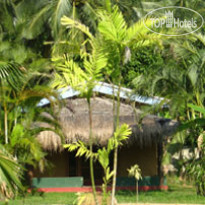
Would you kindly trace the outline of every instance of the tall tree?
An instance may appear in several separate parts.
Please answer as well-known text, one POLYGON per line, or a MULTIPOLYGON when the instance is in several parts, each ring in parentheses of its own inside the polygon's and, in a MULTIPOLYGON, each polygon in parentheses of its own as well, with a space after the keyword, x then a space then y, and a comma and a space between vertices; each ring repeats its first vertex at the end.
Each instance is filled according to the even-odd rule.
MULTIPOLYGON (((102 70, 107 64, 107 59, 105 54, 101 48, 101 44, 99 38, 92 35, 87 27, 76 21, 67 17, 62 17, 62 24, 66 26, 74 26, 83 31, 88 37, 87 41, 88 41, 91 48, 90 54, 85 51, 80 55, 82 62, 75 62, 74 59, 65 58, 65 61, 60 63, 57 61, 57 71, 54 81, 53 86, 59 88, 70 86, 79 91, 81 95, 87 99, 88 108, 89 112, 89 124, 90 128, 89 139, 89 143, 90 153, 94 152, 93 151, 93 144, 94 142, 92 130, 92 112, 91 99, 93 96, 93 89, 99 80, 100 81, 102 78, 102 70)), ((93 156, 91 154, 90 159, 90 174, 93 191, 94 197, 96 204, 98 204, 96 193, 94 174, 93 156)))
MULTIPOLYGON (((154 43, 159 40, 160 36, 155 35, 154 33, 150 33, 144 26, 142 21, 138 21, 138 22, 129 27, 128 26, 122 14, 117 7, 115 7, 109 11, 99 13, 99 17, 100 19, 98 28, 100 33, 103 37, 104 41, 104 48, 108 55, 108 66, 105 72, 106 76, 110 76, 111 83, 118 85, 117 98, 117 105, 115 106, 116 110, 114 110, 114 116, 116 116, 116 120, 114 123, 114 130, 119 127, 120 103, 120 91, 122 83, 122 69, 125 64, 130 60, 131 51, 134 47, 139 49, 147 45, 150 45, 154 43)), ((117 166, 117 162, 118 150, 116 146, 114 153, 114 163, 113 161, 114 172, 112 190, 112 204, 114 204, 115 188, 116 184, 117 166)), ((149 25, 149 18, 146 23, 149 25)))
MULTIPOLYGON (((105 10, 98 12, 98 31, 97 35, 101 37, 101 50, 103 50, 104 54, 108 59, 108 63, 106 68, 103 72, 107 79, 108 80, 113 83, 118 85, 119 88, 117 94, 117 110, 114 109, 114 116, 116 116, 116 120, 114 123, 114 131, 119 127, 119 115, 120 99, 119 97, 122 77, 121 72, 122 67, 125 63, 129 61, 130 55, 130 49, 134 47, 139 49, 144 46, 154 44, 161 37, 149 32, 144 26, 142 21, 137 22, 130 27, 127 25, 122 14, 116 6, 113 8, 108 8, 105 10), (109 80, 107 76, 110 76, 109 80)), ((65 16, 62 20, 63 25, 65 25, 69 28, 75 27, 80 30, 86 35, 88 36, 89 41, 85 41, 92 46, 93 42, 92 35, 89 31, 88 27, 85 26, 76 21, 66 17, 65 16)), ((116 182, 117 166, 117 145, 116 147, 114 157, 114 172, 112 198, 112 203, 114 203, 115 187, 116 182)), ((147 20, 148 25, 149 24, 149 20, 147 20)))
MULTIPOLYGON (((183 123, 187 121, 191 121, 198 117, 202 117, 202 112, 196 113, 193 107, 188 106, 190 103, 203 109, 205 101, 204 94, 205 73, 204 72, 204 45, 205 41, 204 35, 200 34, 194 34, 181 42, 177 40, 172 42, 166 53, 170 53, 165 58, 166 65, 158 68, 153 72, 139 76, 134 82, 137 90, 152 96, 157 95, 165 98, 163 102, 169 106, 169 116, 176 118, 183 123)), ((189 148, 190 152, 192 152, 195 160, 197 161, 194 153, 197 147, 197 143, 198 137, 202 131, 203 128, 190 123, 189 129, 192 132, 183 132, 173 137, 167 149, 168 154, 166 157, 173 155, 174 152, 180 152, 185 146, 189 148)), ((185 160, 180 164, 183 164, 187 167, 185 160)))

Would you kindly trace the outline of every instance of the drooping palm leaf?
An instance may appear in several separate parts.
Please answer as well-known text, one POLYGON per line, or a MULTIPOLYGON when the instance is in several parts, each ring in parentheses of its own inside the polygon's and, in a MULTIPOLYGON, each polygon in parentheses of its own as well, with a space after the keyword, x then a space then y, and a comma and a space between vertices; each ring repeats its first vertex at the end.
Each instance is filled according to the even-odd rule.
POLYGON ((93 36, 89 29, 90 28, 86 26, 78 21, 72 19, 66 16, 63 16, 61 19, 61 24, 69 28, 75 27, 76 28, 80 30, 84 33, 91 39, 93 39, 93 36))
POLYGON ((56 0, 52 2, 53 4, 52 6, 54 10, 52 18, 53 30, 55 36, 56 36, 60 28, 61 24, 61 18, 65 15, 70 15, 72 12, 72 8, 71 1, 69 0, 56 0))
MULTIPOLYGON (((71 1, 69 0, 47 0, 45 1, 40 1, 36 2, 36 4, 34 8, 32 8, 34 13, 31 18, 28 22, 28 26, 24 28, 24 36, 29 39, 31 39, 35 38, 44 31, 45 26, 50 27, 51 31, 51 35, 56 38, 60 37, 56 34, 59 34, 60 28, 61 27, 60 23, 60 19, 65 15, 70 15, 72 12, 72 8, 71 1)), ((25 7, 25 3, 20 6, 25 7)), ((29 2, 26 3, 29 4, 29 2)))
POLYGON ((10 63, 2 61, 0 61, 0 81, 5 80, 9 83, 12 88, 17 89, 21 84, 23 80, 23 77, 25 73, 25 68, 20 65, 16 63, 10 63))
POLYGON ((16 191, 19 189, 22 190, 23 188, 23 187, 20 181, 20 166, 16 163, 12 157, 0 143, 0 192, 4 197, 8 197, 9 198, 14 196, 16 191))

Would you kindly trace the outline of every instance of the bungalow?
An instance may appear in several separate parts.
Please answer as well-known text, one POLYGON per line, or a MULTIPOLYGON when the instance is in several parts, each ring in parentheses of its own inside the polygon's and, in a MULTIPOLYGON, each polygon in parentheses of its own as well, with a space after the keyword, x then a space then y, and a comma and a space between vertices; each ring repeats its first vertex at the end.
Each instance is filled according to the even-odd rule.
MULTIPOLYGON (((135 183, 135 179, 129 178, 127 170, 131 165, 138 164, 142 171, 143 179, 139 184, 139 189, 145 190, 152 189, 167 189, 166 181, 164 180, 161 169, 162 149, 162 143, 164 138, 174 133, 177 126, 177 122, 159 117, 154 115, 144 115, 138 107, 143 104, 152 106, 161 102, 162 98, 149 98, 133 95, 130 89, 122 88, 120 94, 121 101, 120 110, 120 124, 126 123, 132 128, 132 134, 124 145, 119 148, 117 182, 117 189, 134 189, 135 183), (132 101, 135 105, 127 103, 132 101)), ((37 137, 43 148, 49 151, 48 158, 54 166, 50 172, 41 173, 37 170, 33 170, 34 177, 32 182, 33 187, 41 188, 44 191, 86 191, 90 190, 90 186, 89 163, 83 158, 76 158, 75 153, 71 153, 63 149, 61 137, 52 131, 48 130, 41 132, 37 137)), ((88 143, 89 133, 89 127, 88 108, 86 99, 78 97, 79 93, 68 86, 67 91, 60 93, 65 102, 65 106, 59 109, 58 116, 59 122, 65 137, 65 142, 70 143, 80 140, 88 143)), ((106 145, 108 139, 113 135, 113 104, 111 97, 113 93, 113 87, 106 83, 100 83, 94 88, 95 96, 91 99, 93 123, 93 134, 95 141, 95 147, 106 145)), ((100 166, 96 161, 95 168, 95 176, 97 185, 101 183, 103 174, 100 166)), ((37 106, 48 106, 49 102, 44 98, 37 106)), ((115 85, 114 92, 118 89, 115 85)))

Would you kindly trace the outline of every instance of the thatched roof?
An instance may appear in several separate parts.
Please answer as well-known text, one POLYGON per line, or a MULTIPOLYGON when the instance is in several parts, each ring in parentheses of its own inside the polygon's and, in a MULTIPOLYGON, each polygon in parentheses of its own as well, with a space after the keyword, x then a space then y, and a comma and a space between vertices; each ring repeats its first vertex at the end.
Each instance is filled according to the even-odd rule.
MULTIPOLYGON (((156 116, 152 115, 147 115, 142 120, 143 112, 137 109, 133 109, 132 105, 121 103, 120 108, 120 124, 127 123, 132 129, 132 134, 129 138, 128 142, 134 142, 138 143, 142 146, 146 145, 146 146, 161 140, 163 136, 167 136, 173 134, 177 126, 177 122, 166 119, 160 118, 156 116)), ((88 142, 89 136, 89 121, 88 108, 87 104, 86 99, 82 98, 78 98, 74 99, 66 99, 66 106, 60 109, 58 116, 60 125, 65 136, 65 141, 69 143, 79 140, 86 142, 88 142)), ((93 127, 93 134, 95 143, 102 145, 106 144, 107 140, 112 136, 113 132, 113 103, 111 99, 105 98, 101 98, 97 97, 91 100, 92 109, 93 127)), ((58 135, 51 131, 43 131, 37 136, 44 149, 52 150, 58 148, 56 147, 61 147, 61 140, 58 135)))

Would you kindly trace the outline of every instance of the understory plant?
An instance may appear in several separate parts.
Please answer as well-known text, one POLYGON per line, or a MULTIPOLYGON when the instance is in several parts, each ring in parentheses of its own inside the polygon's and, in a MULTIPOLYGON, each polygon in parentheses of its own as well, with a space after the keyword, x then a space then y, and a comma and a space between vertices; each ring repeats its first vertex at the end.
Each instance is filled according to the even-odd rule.
POLYGON ((52 91, 47 87, 37 85, 33 87, 32 82, 37 78, 37 71, 34 73, 29 71, 17 63, 0 62, 0 143, 1 147, 0 172, 0 183, 2 196, 6 198, 10 198, 14 197, 18 194, 18 190, 22 190, 22 185, 25 180, 23 177, 27 166, 39 167, 41 171, 45 166, 45 153, 36 138, 36 133, 37 135, 41 129, 31 129, 32 126, 35 120, 39 119, 38 113, 39 115, 41 108, 36 104, 45 96, 48 100, 52 95, 54 98, 54 91, 51 95, 52 91))
MULTIPOLYGON (((84 30, 89 36, 85 43, 88 42, 90 47, 92 51, 88 52, 85 50, 80 54, 81 62, 76 62, 73 58, 65 56, 64 58, 57 58, 53 59, 56 65, 57 70, 54 81, 52 86, 56 88, 65 88, 66 86, 70 86, 74 89, 80 92, 80 96, 86 98, 88 107, 89 117, 89 149, 91 154, 93 151, 93 146, 92 115, 92 111, 91 100, 93 96, 93 90, 95 86, 102 78, 102 70, 107 64, 107 59, 105 53, 102 51, 99 38, 94 36, 90 33, 88 28, 83 27, 79 22, 74 25, 84 30)), ((90 155, 89 159, 90 161, 90 174, 93 192, 95 203, 98 204, 96 193, 94 174, 93 159, 93 155, 90 155)), ((72 19, 65 17, 62 21, 64 25, 71 26, 75 23, 72 19)))
POLYGON ((194 158, 186 168, 187 173, 194 181, 194 183, 196 187, 196 191, 198 195, 202 195, 205 196, 205 141, 203 138, 203 141, 200 147, 201 151, 200 149, 199 157, 195 159, 194 158))
POLYGON ((141 170, 137 164, 134 165, 130 167, 131 168, 126 171, 128 171, 128 175, 131 177, 134 177, 136 180, 136 203, 138 203, 138 182, 141 178, 142 180, 141 170))
POLYGON ((194 111, 194 114, 195 118, 184 125, 186 129, 191 129, 195 124, 195 127, 202 128, 199 130, 202 130, 195 143, 195 147, 197 151, 197 153, 193 158, 188 161, 186 168, 186 172, 188 176, 189 177, 194 180, 194 183, 196 187, 197 194, 205 196, 205 135, 204 131, 205 117, 205 109, 204 107, 196 106, 192 104, 187 105, 192 109, 192 114, 194 111))
POLYGON ((107 203, 107 199, 109 195, 107 188, 108 183, 110 182, 113 176, 114 172, 115 171, 110 169, 110 162, 109 158, 112 151, 117 147, 121 146, 122 144, 128 137, 131 133, 131 128, 126 124, 124 124, 119 127, 118 127, 113 135, 108 141, 106 146, 99 148, 98 148, 96 152, 94 152, 87 148, 87 146, 84 142, 80 141, 77 142, 72 144, 68 144, 64 145, 64 148, 66 148, 71 152, 76 151, 76 157, 80 157, 85 156, 87 159, 92 157, 96 162, 97 160, 103 169, 104 174, 103 178, 102 191, 103 192, 102 205, 106 205, 107 203))

